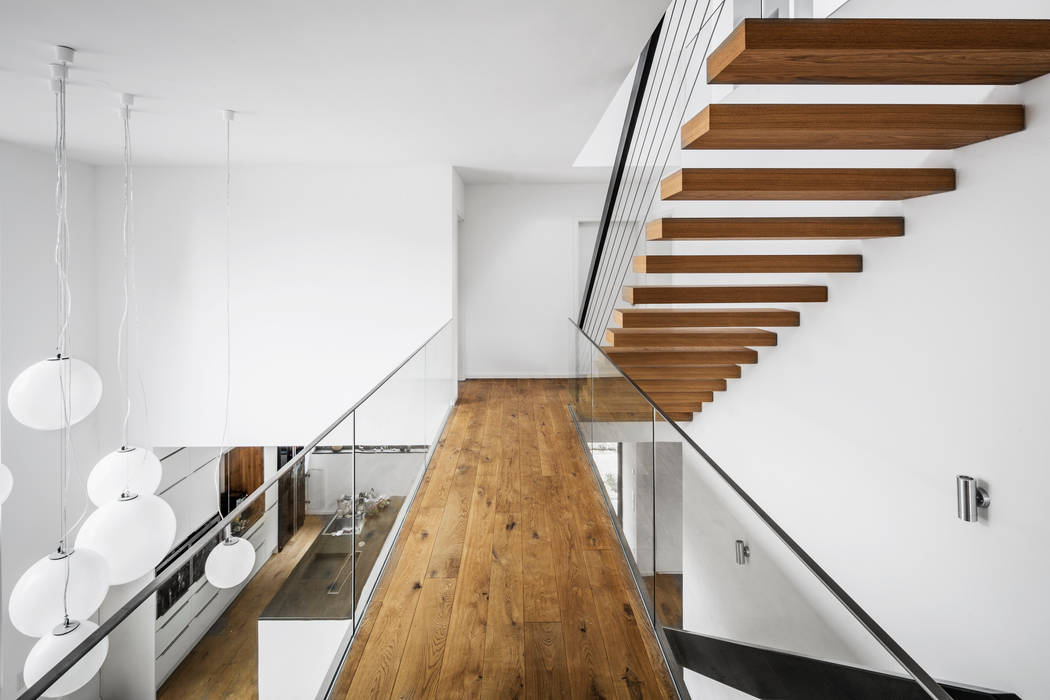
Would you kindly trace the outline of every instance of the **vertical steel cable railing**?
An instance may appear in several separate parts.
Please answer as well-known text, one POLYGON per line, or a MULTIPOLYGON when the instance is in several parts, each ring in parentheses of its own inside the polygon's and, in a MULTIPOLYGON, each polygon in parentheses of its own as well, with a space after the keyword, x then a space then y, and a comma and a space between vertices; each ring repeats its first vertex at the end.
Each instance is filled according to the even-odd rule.
POLYGON ((658 194, 659 184, 678 139, 678 134, 695 87, 700 78, 700 70, 711 46, 713 31, 724 8, 725 0, 674 0, 642 51, 637 64, 634 84, 629 102, 578 319, 579 324, 591 338, 597 338, 611 316, 647 218, 658 194))

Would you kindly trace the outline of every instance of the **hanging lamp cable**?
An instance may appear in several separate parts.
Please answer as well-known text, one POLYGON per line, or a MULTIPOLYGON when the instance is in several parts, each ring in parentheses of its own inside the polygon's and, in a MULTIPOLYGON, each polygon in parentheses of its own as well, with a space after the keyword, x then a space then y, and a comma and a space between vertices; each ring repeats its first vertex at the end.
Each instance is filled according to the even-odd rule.
MULTIPOLYGON (((130 299, 129 281, 130 271, 129 235, 131 223, 132 193, 132 169, 130 116, 133 96, 126 94, 121 97, 122 102, 120 110, 123 128, 123 166, 124 170, 123 193, 122 246, 122 284, 123 298, 122 311, 117 334, 117 364, 119 380, 124 399, 124 411, 121 433, 121 450, 128 450, 128 429, 132 406, 129 383, 130 375, 129 366, 128 323, 130 299)), ((123 494, 130 494, 131 459, 124 459, 125 481, 123 494)))
POLYGON ((56 555, 64 559, 63 606, 64 627, 69 627, 68 593, 71 563, 66 543, 68 535, 66 505, 69 485, 71 442, 71 360, 69 356, 68 330, 72 304, 68 272, 70 253, 68 230, 68 162, 66 142, 66 86, 69 66, 64 62, 51 64, 51 84, 55 97, 56 124, 55 145, 56 178, 55 204, 57 224, 54 257, 57 275, 58 309, 56 359, 59 363, 59 390, 62 414, 59 455, 59 540, 56 555))
MULTIPOLYGON (((229 459, 224 457, 229 424, 230 408, 232 356, 231 349, 231 312, 230 289, 231 213, 231 124, 235 113, 231 110, 223 110, 223 116, 225 123, 225 238, 224 243, 225 287, 224 291, 225 307, 225 383, 224 420, 216 466, 215 477, 219 519, 223 518, 222 505, 222 469, 225 462, 226 476, 226 489, 229 494, 230 484, 229 459)), ((227 528, 224 539, 228 541, 230 537, 230 528, 227 528)))

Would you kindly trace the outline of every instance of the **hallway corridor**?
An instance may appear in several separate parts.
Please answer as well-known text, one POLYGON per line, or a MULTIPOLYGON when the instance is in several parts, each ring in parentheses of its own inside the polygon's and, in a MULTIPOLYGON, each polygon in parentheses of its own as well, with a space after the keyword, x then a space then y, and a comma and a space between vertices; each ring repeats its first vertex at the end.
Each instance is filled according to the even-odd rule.
POLYGON ((343 670, 333 697, 344 698, 516 698, 653 698, 675 696, 602 499, 568 413, 566 380, 510 380, 463 381, 459 398, 343 670))

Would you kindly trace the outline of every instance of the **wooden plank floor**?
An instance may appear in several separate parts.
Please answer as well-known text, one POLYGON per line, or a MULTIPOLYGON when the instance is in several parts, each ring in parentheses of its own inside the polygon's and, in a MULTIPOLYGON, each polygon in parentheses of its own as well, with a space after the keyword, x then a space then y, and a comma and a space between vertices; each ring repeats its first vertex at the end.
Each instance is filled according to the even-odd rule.
POLYGON ((564 380, 470 380, 462 383, 460 398, 414 502, 336 686, 336 698, 664 698, 676 697, 596 483, 567 411, 568 388, 564 380))
POLYGON ((258 697, 258 638, 257 629, 258 617, 318 535, 327 520, 322 516, 307 516, 304 525, 289 541, 281 551, 270 558, 165 682, 157 693, 158 700, 212 699, 237 700, 252 700, 258 697))

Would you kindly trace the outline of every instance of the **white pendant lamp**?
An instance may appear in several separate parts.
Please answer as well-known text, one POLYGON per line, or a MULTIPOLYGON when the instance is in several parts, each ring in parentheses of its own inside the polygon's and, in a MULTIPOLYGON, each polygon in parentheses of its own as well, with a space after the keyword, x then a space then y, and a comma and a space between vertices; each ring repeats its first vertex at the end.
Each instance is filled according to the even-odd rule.
MULTIPOLYGON (((98 554, 85 550, 67 550, 66 490, 72 455, 70 428, 94 409, 101 395, 101 381, 93 368, 67 356, 71 296, 68 275, 69 246, 67 209, 66 98, 67 65, 73 58, 73 49, 56 47, 58 63, 51 66, 52 86, 56 101, 56 140, 55 149, 58 178, 55 197, 58 224, 55 259, 58 270, 59 301, 57 354, 54 358, 32 366, 15 380, 8 395, 9 405, 16 419, 31 427, 43 430, 61 429, 58 472, 60 501, 58 548, 54 554, 35 563, 17 582, 10 601, 9 615, 17 628, 42 635, 30 651, 23 668, 23 677, 28 686, 35 684, 93 632, 98 625, 75 616, 94 614, 108 589, 106 566, 98 554)), ((108 652, 108 639, 103 639, 42 693, 48 697, 63 697, 84 686, 100 669, 108 652)))
POLYGON ((98 553, 87 549, 75 549, 67 553, 56 553, 38 560, 20 577, 12 590, 8 612, 11 622, 18 631, 31 637, 45 637, 68 616, 74 619, 86 619, 97 611, 108 591, 108 574, 105 561, 98 553))
POLYGON ((0 462, 0 506, 4 503, 10 495, 13 488, 13 476, 9 468, 0 462))
POLYGON ((19 374, 12 383, 8 395, 8 406, 14 418, 24 425, 35 430, 48 431, 61 429, 64 423, 63 406, 63 393, 69 398, 69 421, 72 425, 84 420, 97 406, 102 396, 102 381, 97 371, 89 364, 79 359, 56 355, 32 365, 19 374))
MULTIPOLYGON (((88 620, 76 621, 71 619, 68 623, 60 625, 37 642, 30 651, 24 666, 24 679, 28 687, 32 686, 90 635, 98 629, 98 625, 88 620)), ((108 653, 108 636, 96 645, 43 693, 44 697, 62 697, 70 694, 81 688, 98 673, 108 653)))
POLYGON ((152 451, 141 447, 129 447, 125 446, 103 457, 92 470, 87 481, 87 491, 90 499, 97 507, 118 499, 123 493, 154 494, 162 480, 162 467, 159 459, 152 451))
POLYGON ((256 553, 254 547, 248 540, 237 537, 229 537, 212 549, 207 558, 205 565, 205 574, 209 583, 218 588, 232 588, 244 582, 252 572, 256 559, 256 553))
MULTIPOLYGON (((205 575, 210 584, 218 588, 231 588, 241 584, 251 575, 256 559, 255 549, 249 541, 233 536, 228 526, 223 541, 209 553, 205 566, 205 575)), ((219 515, 222 519, 220 476, 222 467, 226 464, 227 474, 226 484, 229 489, 229 461, 224 452, 229 420, 231 353, 230 324, 230 234, 231 204, 230 127, 235 113, 231 110, 224 110, 223 115, 225 123, 226 147, 225 160, 226 174, 225 298, 226 320, 226 385, 224 423, 219 454, 216 465, 216 486, 219 498, 219 515)))
POLYGON ((76 538, 76 547, 94 550, 102 556, 108 567, 110 585, 118 585, 130 582, 153 570, 170 550, 176 534, 176 518, 170 506, 160 497, 149 494, 125 494, 93 511, 84 522, 76 538))

